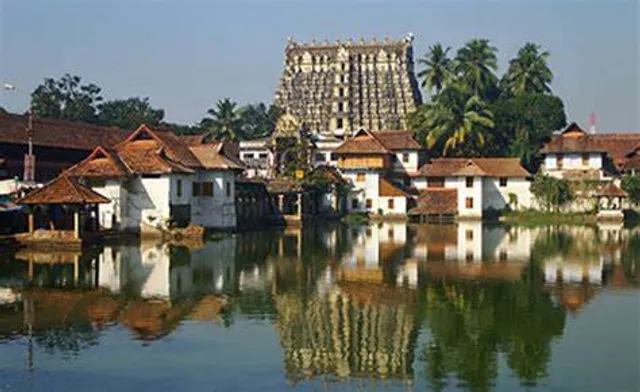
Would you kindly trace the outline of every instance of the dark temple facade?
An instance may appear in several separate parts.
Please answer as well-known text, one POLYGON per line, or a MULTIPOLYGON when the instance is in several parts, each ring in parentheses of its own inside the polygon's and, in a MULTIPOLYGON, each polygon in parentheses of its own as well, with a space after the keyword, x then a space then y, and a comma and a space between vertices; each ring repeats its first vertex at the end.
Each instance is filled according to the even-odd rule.
POLYGON ((359 42, 347 41, 302 44, 289 39, 285 51, 285 67, 276 96, 275 103, 308 127, 311 132, 336 136, 349 135, 361 128, 371 130, 406 129, 406 118, 421 102, 421 95, 414 72, 413 47, 413 34, 402 39, 365 42, 362 38, 359 42))

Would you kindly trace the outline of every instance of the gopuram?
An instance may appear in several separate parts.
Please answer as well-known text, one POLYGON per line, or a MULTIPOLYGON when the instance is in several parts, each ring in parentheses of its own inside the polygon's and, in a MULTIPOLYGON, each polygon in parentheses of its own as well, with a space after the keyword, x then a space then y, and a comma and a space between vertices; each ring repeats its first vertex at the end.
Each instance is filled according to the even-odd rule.
POLYGON ((285 65, 279 88, 276 94, 275 103, 307 126, 311 133, 339 137, 348 136, 362 127, 368 130, 406 129, 406 118, 422 101, 414 71, 413 48, 413 34, 409 35, 401 40, 385 39, 382 43, 376 40, 355 42, 351 40, 319 43, 301 44, 289 38, 285 51, 285 65))

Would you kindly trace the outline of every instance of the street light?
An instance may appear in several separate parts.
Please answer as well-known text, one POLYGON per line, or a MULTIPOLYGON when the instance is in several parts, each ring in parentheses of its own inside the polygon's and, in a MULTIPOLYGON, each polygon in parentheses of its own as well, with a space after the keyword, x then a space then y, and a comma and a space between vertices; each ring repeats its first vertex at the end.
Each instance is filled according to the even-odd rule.
MULTIPOLYGON (((27 135, 28 145, 28 152, 25 156, 24 161, 24 165, 23 182, 31 184, 35 184, 35 157, 33 153, 33 139, 34 133, 33 124, 34 118, 33 109, 31 101, 29 105, 28 116, 28 123, 26 131, 27 135)), ((3 85, 3 90, 8 91, 15 91, 20 92, 13 84, 4 82, 3 85)))

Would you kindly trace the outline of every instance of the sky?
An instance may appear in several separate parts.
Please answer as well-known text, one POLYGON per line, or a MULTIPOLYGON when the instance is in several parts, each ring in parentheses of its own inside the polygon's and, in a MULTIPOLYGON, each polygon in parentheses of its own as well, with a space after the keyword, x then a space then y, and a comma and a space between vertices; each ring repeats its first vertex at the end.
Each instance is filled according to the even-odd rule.
POLYGON ((499 76, 505 71, 509 61, 526 42, 535 42, 551 53, 549 64, 554 74, 552 89, 565 103, 568 119, 586 126, 591 111, 597 114, 599 132, 640 132, 640 11, 639 0, 478 0, 420 1, 374 0, 365 1, 333 0, 230 0, 224 1, 164 0, 0 0, 0 82, 13 84, 18 90, 0 94, 0 105, 11 111, 26 111, 30 92, 47 77, 57 78, 68 72, 102 87, 104 99, 128 98, 132 96, 149 97, 153 106, 165 109, 167 121, 191 124, 199 121, 218 99, 229 97, 242 104, 272 101, 282 72, 286 39, 291 36, 300 42, 342 38, 402 38, 410 32, 415 35, 414 50, 416 57, 422 56, 429 46, 439 42, 456 50, 471 38, 488 38, 499 50, 499 76))

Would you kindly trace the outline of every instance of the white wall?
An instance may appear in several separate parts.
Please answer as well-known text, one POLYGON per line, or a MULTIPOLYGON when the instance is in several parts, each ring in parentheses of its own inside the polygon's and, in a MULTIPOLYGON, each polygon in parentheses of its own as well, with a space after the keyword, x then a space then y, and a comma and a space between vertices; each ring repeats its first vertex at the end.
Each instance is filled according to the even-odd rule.
POLYGON ((482 193, 482 177, 477 177, 473 177, 473 185, 470 189, 466 187, 466 177, 447 177, 445 180, 445 188, 454 188, 458 190, 458 216, 463 217, 467 217, 480 218, 482 215, 482 206, 483 202, 482 193), (470 209, 466 208, 466 197, 473 197, 473 208, 470 209))
POLYGON ((360 212, 368 212, 377 213, 377 209, 379 208, 379 178, 380 174, 376 171, 372 170, 343 170, 343 176, 352 181, 354 188, 352 192, 350 193, 347 206, 349 211, 360 212), (357 177, 357 173, 365 173, 365 181, 356 181, 357 177), (352 206, 352 199, 358 199, 358 208, 353 210, 352 206), (366 199, 371 199, 372 203, 372 207, 369 209, 366 208, 366 199))
POLYGON ((425 177, 414 177, 410 179, 412 184, 416 189, 421 190, 426 189, 428 185, 427 178, 425 177))
POLYGON ((122 223, 122 208, 125 201, 125 197, 122 189, 120 180, 106 180, 103 186, 92 186, 91 189, 109 199, 110 203, 100 204, 98 207, 98 216, 100 227, 108 229, 114 229, 113 224, 115 220, 116 227, 122 223))
POLYGON ((482 246, 483 240, 482 222, 478 221, 460 221, 458 224, 457 236, 458 234, 457 243, 457 261, 462 262, 470 262, 468 261, 478 262, 482 261, 483 256, 482 252, 483 248, 482 246))
POLYGON ((418 160, 418 152, 414 150, 406 150, 404 151, 395 151, 395 159, 393 163, 393 170, 403 172, 401 171, 412 172, 417 172, 419 163, 418 160), (408 154, 409 162, 403 162, 403 156, 405 153, 408 154))
POLYGON ((517 206, 512 206, 513 208, 522 209, 531 208, 532 196, 530 190, 530 183, 526 178, 520 177, 513 177, 507 178, 507 184, 504 188, 500 186, 500 179, 496 177, 484 177, 482 180, 483 208, 484 210, 491 208, 501 210, 509 205, 509 194, 512 193, 516 195, 517 199, 517 206))
POLYGON ((378 204, 379 208, 383 210, 382 211, 384 215, 389 214, 407 214, 407 197, 379 197, 378 204), (394 199, 393 206, 395 208, 391 209, 389 207, 389 202, 390 199, 394 199))
POLYGON ((170 216, 170 210, 169 203, 171 192, 171 180, 170 175, 162 175, 159 177, 147 178, 138 176, 128 180, 125 191, 126 193, 122 210, 122 216, 123 228, 133 229, 144 228, 145 226, 156 226, 164 223, 170 216), (154 217, 153 222, 149 218, 154 217))
POLYGON ((211 170, 198 172, 193 180, 201 183, 206 182, 213 182, 213 196, 197 196, 192 198, 191 203, 191 219, 194 224, 209 228, 232 228, 236 227, 235 187, 235 174, 231 171, 215 171, 211 170), (228 197, 226 193, 226 184, 229 183, 231 192, 228 197))
MULTIPOLYGON (((602 169, 602 153, 589 153, 589 160, 587 166, 583 165, 582 157, 583 153, 563 153, 563 169, 602 169)), ((557 161, 557 154, 553 153, 545 155, 545 170, 558 170, 557 161)))

